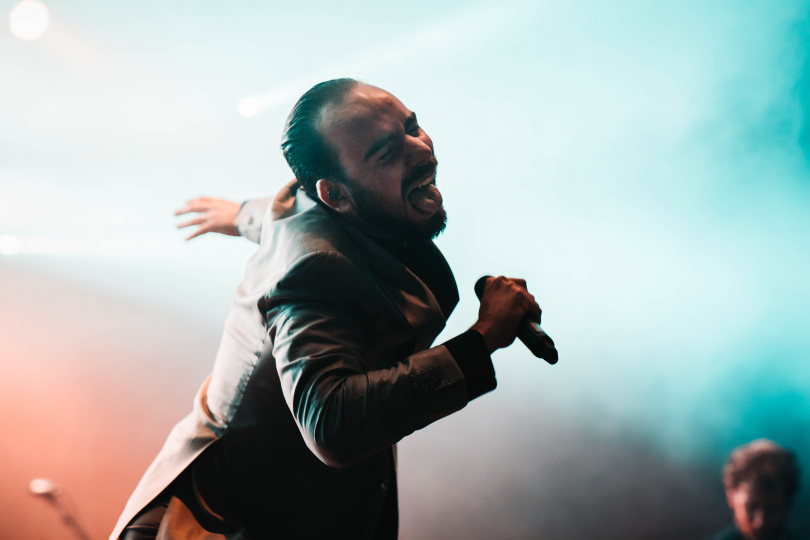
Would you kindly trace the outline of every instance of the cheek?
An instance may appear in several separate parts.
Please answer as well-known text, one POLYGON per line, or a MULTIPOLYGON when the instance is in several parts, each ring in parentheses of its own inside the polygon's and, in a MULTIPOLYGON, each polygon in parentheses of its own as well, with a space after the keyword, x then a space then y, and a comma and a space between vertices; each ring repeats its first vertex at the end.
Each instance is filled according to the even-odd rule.
POLYGON ((379 183, 379 191, 385 200, 395 203, 401 202, 403 197, 402 190, 404 176, 406 172, 403 164, 398 164, 390 166, 386 169, 379 183))
POLYGON ((749 513, 745 501, 741 501, 738 499, 733 501, 732 510, 736 521, 741 525, 748 525, 750 521, 749 513))
POLYGON ((366 194, 366 199, 368 203, 372 203, 390 212, 396 211, 402 205, 402 170, 399 166, 387 167, 384 171, 379 171, 363 186, 363 190, 366 194))

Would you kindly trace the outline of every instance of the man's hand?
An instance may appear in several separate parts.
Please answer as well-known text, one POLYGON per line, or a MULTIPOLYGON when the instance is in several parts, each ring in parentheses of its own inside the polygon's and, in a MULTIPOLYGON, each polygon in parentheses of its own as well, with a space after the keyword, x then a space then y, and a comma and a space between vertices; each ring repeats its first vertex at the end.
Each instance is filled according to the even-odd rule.
POLYGON ((527 314, 532 320, 539 321, 541 316, 541 310, 534 298, 527 290, 525 280, 502 277, 490 278, 486 281, 480 304, 478 320, 471 328, 479 332, 484 338, 490 353, 498 349, 511 345, 515 339, 519 325, 527 314))
POLYGON ((233 236, 240 236, 234 222, 241 208, 241 204, 227 200, 204 197, 200 197, 187 202, 186 206, 176 211, 174 215, 181 215, 191 213, 199 213, 197 217, 177 225, 178 229, 198 225, 200 227, 185 239, 188 240, 209 232, 213 232, 233 236))

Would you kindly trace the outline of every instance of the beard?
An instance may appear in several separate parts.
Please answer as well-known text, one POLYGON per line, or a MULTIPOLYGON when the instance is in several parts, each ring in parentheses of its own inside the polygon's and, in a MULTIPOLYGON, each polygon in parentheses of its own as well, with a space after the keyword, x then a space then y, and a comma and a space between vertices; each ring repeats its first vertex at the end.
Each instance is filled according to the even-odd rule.
POLYGON ((426 241, 434 239, 442 233, 446 227, 447 221, 447 215, 443 206, 426 221, 415 221, 404 215, 399 215, 388 211, 377 201, 373 195, 350 180, 347 185, 355 202, 355 209, 358 217, 377 228, 382 232, 389 234, 395 239, 405 241, 426 241))

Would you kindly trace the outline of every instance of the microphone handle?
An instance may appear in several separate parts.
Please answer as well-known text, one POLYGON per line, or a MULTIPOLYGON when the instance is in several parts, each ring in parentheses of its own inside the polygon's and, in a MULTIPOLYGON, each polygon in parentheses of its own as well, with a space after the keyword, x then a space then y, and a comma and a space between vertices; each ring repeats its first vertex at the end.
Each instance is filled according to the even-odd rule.
MULTIPOLYGON (((553 341, 537 322, 530 320, 527 315, 520 324, 517 331, 517 338, 521 340, 524 344, 536 357, 541 358, 552 365, 557 363, 558 359, 558 354, 553 341)), ((480 301, 482 297, 486 281, 490 276, 482 276, 476 283, 474 287, 476 295, 480 301)))

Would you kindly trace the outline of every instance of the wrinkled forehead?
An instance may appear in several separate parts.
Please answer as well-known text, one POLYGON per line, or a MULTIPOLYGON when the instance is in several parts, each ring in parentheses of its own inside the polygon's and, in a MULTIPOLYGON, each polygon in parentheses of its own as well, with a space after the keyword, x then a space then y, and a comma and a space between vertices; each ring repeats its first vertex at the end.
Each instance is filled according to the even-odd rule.
POLYGON ((370 145, 380 137, 388 134, 404 124, 405 120, 411 113, 396 97, 384 90, 373 86, 360 83, 348 93, 341 102, 326 107, 321 115, 318 127, 326 143, 336 150, 342 163, 361 159, 370 145))

